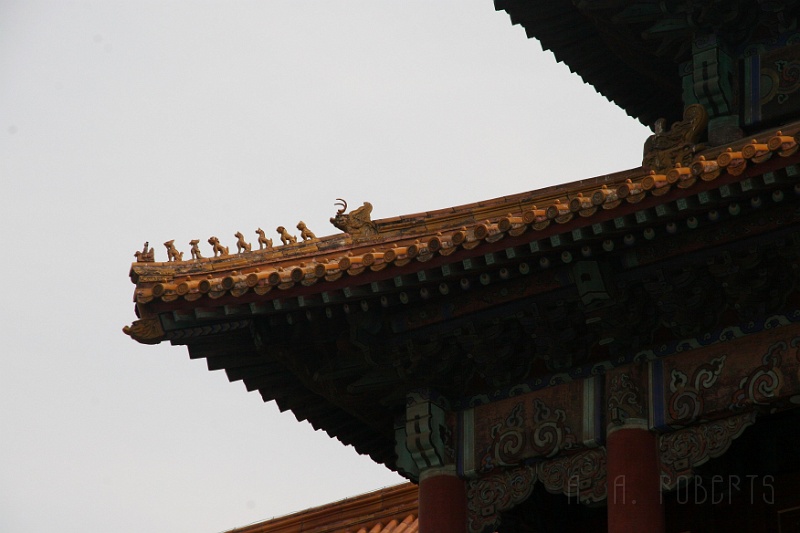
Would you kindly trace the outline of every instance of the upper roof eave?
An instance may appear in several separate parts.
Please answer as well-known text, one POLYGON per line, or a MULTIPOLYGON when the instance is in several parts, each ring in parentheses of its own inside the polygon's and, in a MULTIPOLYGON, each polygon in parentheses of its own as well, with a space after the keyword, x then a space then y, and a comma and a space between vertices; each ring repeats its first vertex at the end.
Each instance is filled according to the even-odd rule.
POLYGON ((526 0, 495 0, 495 9, 507 12, 513 24, 518 24, 524 28, 528 37, 537 39, 544 50, 551 50, 557 61, 563 63, 601 94, 624 110, 629 115, 651 128, 659 118, 665 118, 670 122, 678 119, 683 109, 681 84, 678 75, 678 61, 654 56, 617 26, 608 25, 587 16, 570 0, 555 0, 533 3, 526 0))

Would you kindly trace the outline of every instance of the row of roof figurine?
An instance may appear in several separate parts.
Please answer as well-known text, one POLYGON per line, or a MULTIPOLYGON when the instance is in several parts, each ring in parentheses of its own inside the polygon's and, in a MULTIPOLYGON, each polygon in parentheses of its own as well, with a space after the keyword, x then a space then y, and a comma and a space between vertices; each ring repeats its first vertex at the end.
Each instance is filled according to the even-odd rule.
MULTIPOLYGON (((149 242, 145 242, 142 251, 138 251, 134 254, 138 262, 154 262, 154 249, 149 247, 149 242)), ((178 251, 174 244, 174 240, 170 240, 164 243, 169 261, 183 261, 183 252, 178 251)), ((222 245, 217 237, 213 236, 207 240, 213 249, 214 257, 229 255, 229 248, 222 245)), ((242 232, 237 232, 233 235, 237 238, 237 253, 250 252, 252 248, 251 243, 246 242, 242 232)), ((290 234, 282 225, 276 228, 283 245, 297 243, 297 237, 290 234)), ((266 237, 264 230, 258 228, 255 232, 258 236, 259 249, 270 249, 273 245, 273 240, 266 237)), ((296 226, 303 241, 316 239, 316 235, 308 228, 304 222, 300 221, 296 226)), ((192 259, 202 259, 203 256, 199 248, 199 239, 190 240, 192 259)))

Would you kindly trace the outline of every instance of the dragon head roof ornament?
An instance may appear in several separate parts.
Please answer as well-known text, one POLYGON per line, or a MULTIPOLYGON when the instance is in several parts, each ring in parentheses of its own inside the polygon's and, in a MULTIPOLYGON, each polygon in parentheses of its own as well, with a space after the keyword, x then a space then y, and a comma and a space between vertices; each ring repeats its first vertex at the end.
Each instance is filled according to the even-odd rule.
POLYGON ((337 198, 338 202, 333 205, 341 205, 336 215, 330 219, 331 224, 350 235, 356 240, 369 238, 378 235, 378 230, 377 225, 371 219, 371 214, 373 207, 371 203, 366 202, 360 207, 346 214, 347 206, 347 202, 341 198, 337 198))
POLYGON ((692 104, 685 109, 682 121, 674 123, 668 131, 666 127, 666 121, 662 118, 656 122, 653 135, 649 137, 644 146, 642 165, 657 172, 667 170, 678 164, 685 167, 690 166, 696 153, 705 148, 699 141, 705 133, 708 122, 708 115, 704 107, 699 104, 692 104))

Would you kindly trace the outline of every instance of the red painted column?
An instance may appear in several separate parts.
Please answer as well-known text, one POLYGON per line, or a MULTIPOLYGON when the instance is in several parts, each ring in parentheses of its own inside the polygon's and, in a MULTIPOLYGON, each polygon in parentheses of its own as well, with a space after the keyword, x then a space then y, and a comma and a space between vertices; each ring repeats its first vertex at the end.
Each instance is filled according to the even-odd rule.
POLYGON ((623 425, 607 435, 608 533, 628 533, 632 532, 665 533, 664 513, 660 489, 660 472, 657 449, 657 436, 643 427, 623 425))
POLYGON ((466 489, 465 482, 456 475, 454 466, 425 469, 421 474, 419 481, 419 533, 466 533, 466 489))

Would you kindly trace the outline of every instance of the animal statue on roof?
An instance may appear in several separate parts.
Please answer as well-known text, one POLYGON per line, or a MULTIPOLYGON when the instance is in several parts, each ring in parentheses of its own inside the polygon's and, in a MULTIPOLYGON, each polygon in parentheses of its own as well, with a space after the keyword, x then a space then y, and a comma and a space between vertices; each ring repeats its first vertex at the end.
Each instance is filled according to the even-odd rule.
POLYGON ((237 231, 234 235, 237 239, 237 254, 245 252, 251 252, 251 244, 246 242, 242 233, 237 231))
POLYGON ((289 234, 285 227, 281 226, 276 228, 277 233, 280 235, 281 239, 283 245, 292 244, 297 242, 296 236, 289 234))
POLYGON ((267 238, 263 229, 259 228, 255 231, 259 236, 258 241, 259 245, 259 249, 270 248, 274 245, 272 239, 267 238))
POLYGON ((168 262, 176 261, 182 261, 183 253, 177 250, 174 245, 174 240, 170 240, 164 243, 167 250, 168 262))
POLYGON ((301 221, 296 226, 299 231, 300 229, 300 237, 304 240, 302 241, 316 239, 316 235, 306 226, 305 222, 301 221))
POLYGON ((199 245, 199 239, 194 239, 189 242, 191 246, 191 250, 192 259, 201 259, 202 255, 198 245, 199 245))
POLYGON ((371 214, 373 207, 371 203, 366 202, 360 207, 352 211, 348 214, 344 214, 347 208, 347 202, 341 198, 337 198, 338 202, 333 205, 341 205, 341 207, 337 212, 336 216, 331 218, 330 221, 334 226, 357 239, 372 237, 378 234, 378 229, 376 224, 371 219, 371 214))
POLYGON ((708 122, 708 115, 704 107, 699 104, 692 104, 684 110, 683 120, 672 124, 670 129, 666 130, 666 121, 662 118, 656 122, 653 135, 648 138, 644 146, 642 164, 652 170, 657 171, 663 171, 675 167, 677 163, 685 167, 690 166, 695 154, 704 147, 698 144, 706 129, 708 122))
POLYGON ((141 251, 136 251, 134 255, 138 262, 154 262, 154 253, 153 249, 149 247, 149 242, 145 242, 141 251))
POLYGON ((224 256, 229 255, 229 248, 221 245, 218 238, 213 236, 208 239, 208 243, 212 246, 214 253, 214 257, 220 256, 224 256))

